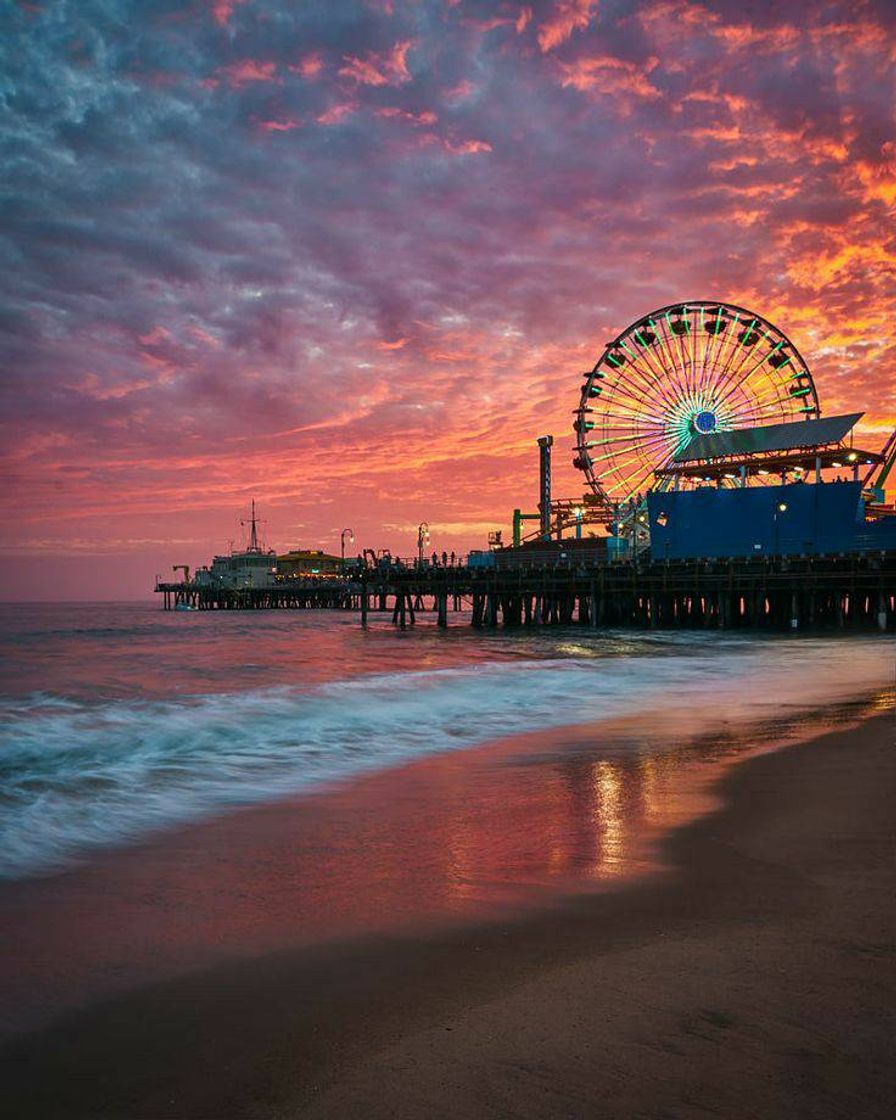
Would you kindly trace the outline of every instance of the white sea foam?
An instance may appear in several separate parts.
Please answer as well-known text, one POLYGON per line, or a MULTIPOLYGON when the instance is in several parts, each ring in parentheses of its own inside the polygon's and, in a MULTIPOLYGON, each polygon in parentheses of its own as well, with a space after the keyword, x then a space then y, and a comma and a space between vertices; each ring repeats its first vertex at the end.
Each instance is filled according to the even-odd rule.
POLYGON ((594 659, 572 639, 563 659, 490 663, 461 668, 360 677, 304 691, 284 687, 150 702, 120 701, 90 704, 41 695, 6 703, 0 742, 0 877, 16 878, 64 865, 90 849, 133 840, 160 826, 185 822, 437 752, 466 747, 518 732, 604 720, 630 713, 683 708, 708 728, 752 718, 762 719, 836 700, 890 682, 892 649, 880 642, 702 640, 690 645, 671 641, 655 654, 594 659))

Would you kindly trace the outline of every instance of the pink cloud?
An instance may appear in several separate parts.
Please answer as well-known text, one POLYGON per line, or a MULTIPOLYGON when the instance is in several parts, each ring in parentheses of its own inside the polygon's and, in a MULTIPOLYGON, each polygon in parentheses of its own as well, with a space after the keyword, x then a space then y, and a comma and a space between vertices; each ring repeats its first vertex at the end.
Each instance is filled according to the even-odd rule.
POLYGON ((104 384, 94 372, 88 372, 80 381, 66 386, 83 395, 97 401, 119 400, 150 387, 156 382, 150 380, 138 380, 131 377, 125 382, 110 384, 104 384))
POLYGON ((438 117, 434 112, 427 110, 416 113, 412 111, 400 109, 396 107, 384 107, 376 110, 376 115, 385 118, 400 119, 419 126, 424 125, 432 125, 437 123, 438 117))
POLYGON ((453 154, 472 154, 490 152, 494 149, 488 142, 472 139, 455 142, 448 140, 443 141, 445 149, 453 154))
POLYGON ((792 49, 798 45, 802 37, 802 30, 794 26, 784 25, 772 28, 758 28, 749 24, 735 25, 718 24, 712 28, 712 34, 730 49, 758 50, 762 49, 779 51, 792 49))
POLYGON ((396 43, 389 51, 381 53, 369 52, 362 58, 348 55, 344 57, 345 65, 339 69, 338 73, 359 83, 374 86, 399 86, 411 80, 406 61, 408 52, 413 44, 413 40, 404 40, 396 43))
POLYGON ((301 126, 301 121, 290 118, 285 119, 277 120, 276 119, 260 121, 258 126, 262 131, 269 132, 286 132, 297 128, 301 126))
MULTIPOLYGON (((159 370, 164 375, 168 375, 172 374, 176 368, 175 364, 168 358, 142 350, 139 355, 140 361, 148 368, 159 370)), ((132 387, 127 387, 126 392, 132 392, 132 387)))
POLYGON ((318 52, 313 52, 303 56, 297 63, 289 67, 291 72, 297 73, 306 78, 311 78, 315 77, 322 71, 324 64, 322 55, 318 52))
POLYGON ((276 62, 247 59, 221 68, 217 71, 232 88, 239 88, 247 84, 255 82, 266 82, 274 80, 276 71, 276 62))
POLYGON ((315 117, 318 124, 331 125, 341 123, 344 118, 356 111, 358 107, 356 103, 352 102, 337 103, 315 117))
POLYGON ((596 0, 557 0, 551 15, 539 25, 537 37, 541 52, 546 53, 570 38, 574 31, 587 28, 596 7, 596 0))
POLYGON ((515 26, 516 22, 511 16, 495 16, 487 19, 475 19, 471 17, 461 21, 466 25, 472 27, 484 34, 492 30, 505 26, 515 26))
POLYGON ((220 26, 226 26, 235 7, 246 1, 244 0, 212 0, 211 7, 213 17, 216 23, 220 26))
POLYGON ((151 346, 171 340, 171 334, 167 329, 159 325, 155 325, 150 331, 143 335, 138 336, 138 340, 142 346, 151 346))
POLYGON ((211 334, 202 328, 194 324, 189 327, 189 332, 197 341, 214 348, 220 348, 222 344, 220 339, 211 334))
POLYGON ((474 87, 471 82, 464 80, 457 85, 447 90, 444 95, 445 101, 449 103, 455 103, 466 99, 473 93, 474 87))
POLYGON ((610 56, 601 56, 592 58, 581 58, 571 63, 560 62, 561 86, 574 88, 582 92, 613 96, 621 99, 620 105, 625 115, 631 110, 631 99, 656 100, 661 96, 661 92, 652 85, 647 76, 657 65, 657 58, 651 58, 644 67, 610 56))

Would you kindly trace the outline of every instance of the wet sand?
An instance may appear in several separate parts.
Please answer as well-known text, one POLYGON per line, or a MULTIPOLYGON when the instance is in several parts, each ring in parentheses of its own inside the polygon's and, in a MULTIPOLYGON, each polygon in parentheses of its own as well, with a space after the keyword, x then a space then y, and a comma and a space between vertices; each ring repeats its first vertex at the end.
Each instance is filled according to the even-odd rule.
MULTIPOLYGON (((425 933, 548 907, 570 894, 609 889, 637 875, 660 871, 655 849, 659 837, 712 806, 712 780, 739 755, 765 747, 772 729, 759 725, 721 725, 709 736, 681 710, 517 735, 454 752, 441 753, 302 795, 168 830, 130 847, 98 853, 78 868, 48 877, 0 884, 0 1038, 47 1025, 62 1014, 158 981, 273 952, 375 934, 425 933)), ((775 735, 811 737, 813 727, 857 717, 874 699, 776 721, 775 735)))
MULTIPOLYGON (((892 1043, 896 1000, 896 726, 889 712, 806 744, 748 760, 723 779, 720 810, 675 832, 662 846, 667 873, 648 874, 543 910, 513 905, 477 924, 475 907, 463 910, 457 923, 424 923, 413 933, 359 933, 349 921, 338 938, 289 947, 290 926, 283 913, 253 941, 257 953, 211 964, 74 1011, 59 1022, 6 1044, 0 1104, 12 1116, 223 1117, 351 1117, 890 1116, 896 1093, 892 1043)), ((593 764, 568 783, 592 825, 580 858, 604 860, 620 837, 593 815, 609 803, 593 764)), ((108 877, 67 876, 66 906, 59 905, 59 881, 46 883, 60 919, 77 912, 78 896, 95 904, 108 877)), ((62 925, 56 935, 57 971, 66 973, 65 941, 76 961, 83 930, 62 925)), ((213 827, 247 842, 259 823, 243 813, 213 827)), ((225 954, 236 923, 250 928, 260 911, 250 901, 222 927, 225 954)), ((228 865, 220 845, 206 848, 206 860, 228 865)), ((173 925, 181 929, 191 911, 187 896, 173 925)), ((514 812, 531 811, 535 802, 510 798, 514 812)), ((34 898, 6 908, 27 917, 34 898)), ((423 845, 393 852, 396 866, 423 845)), ((554 826, 569 852, 569 830, 554 826)), ((121 898, 108 889, 109 906, 120 907, 121 898)), ((223 892, 232 909, 236 887, 223 892)), ((534 783, 546 768, 532 765, 534 783)), ((195 918, 205 921, 206 897, 195 918)))

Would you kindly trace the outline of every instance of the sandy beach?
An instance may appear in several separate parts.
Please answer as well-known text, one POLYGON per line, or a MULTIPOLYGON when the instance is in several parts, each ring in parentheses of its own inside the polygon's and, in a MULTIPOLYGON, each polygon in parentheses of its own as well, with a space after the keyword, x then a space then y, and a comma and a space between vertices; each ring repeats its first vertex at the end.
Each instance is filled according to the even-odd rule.
POLYGON ((896 1091, 892 1041, 896 1000, 896 823, 896 724, 890 711, 800 745, 752 758, 730 769, 717 790, 718 810, 668 835, 660 851, 665 869, 540 910, 519 909, 501 920, 466 921, 399 935, 374 932, 272 951, 184 973, 72 1011, 56 1023, 8 1041, 3 1053, 3 1108, 16 1117, 505 1117, 890 1116, 896 1091))

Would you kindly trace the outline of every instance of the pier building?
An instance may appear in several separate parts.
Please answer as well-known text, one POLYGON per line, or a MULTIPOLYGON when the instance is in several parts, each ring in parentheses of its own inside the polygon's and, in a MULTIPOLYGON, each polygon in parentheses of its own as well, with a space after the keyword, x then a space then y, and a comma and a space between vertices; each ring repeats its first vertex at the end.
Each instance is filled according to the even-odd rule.
POLYGON ((708 434, 698 433, 673 455, 670 463, 656 471, 657 486, 647 496, 652 557, 676 560, 701 557, 796 556, 894 550, 896 546, 896 517, 879 500, 882 488, 870 486, 876 470, 886 463, 883 454, 856 447, 851 434, 862 413, 708 434), (694 489, 680 489, 684 479, 695 483, 694 489), (777 484, 766 481, 777 476, 777 484))
POLYGON ((322 550, 296 549, 276 557, 277 580, 340 575, 343 569, 344 563, 340 557, 324 553, 322 550))
POLYGON ((866 519, 861 483, 852 481, 813 483, 797 481, 780 485, 730 490, 708 487, 690 491, 651 492, 648 496, 651 555, 657 559, 717 558, 759 556, 799 556, 896 551, 896 516, 866 519))

